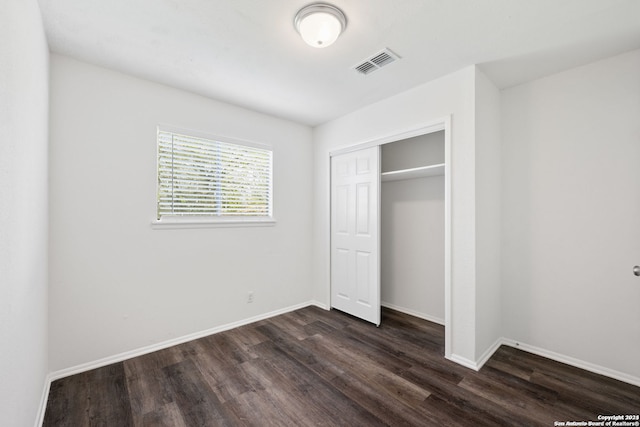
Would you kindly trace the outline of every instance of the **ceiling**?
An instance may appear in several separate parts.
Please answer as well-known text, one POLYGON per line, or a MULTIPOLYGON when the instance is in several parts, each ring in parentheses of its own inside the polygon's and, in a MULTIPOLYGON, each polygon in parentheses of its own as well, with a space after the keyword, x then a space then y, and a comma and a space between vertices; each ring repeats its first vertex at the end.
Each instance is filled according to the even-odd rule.
POLYGON ((347 14, 347 29, 333 46, 322 49, 311 48, 301 40, 293 26, 294 15, 311 0, 39 0, 45 28, 51 51, 80 59, 84 61, 244 107, 313 126, 473 64, 478 64, 499 88, 503 88, 640 47, 640 0, 329 0, 347 14), (402 59, 366 76, 358 74, 352 67, 385 48, 389 48, 402 59))

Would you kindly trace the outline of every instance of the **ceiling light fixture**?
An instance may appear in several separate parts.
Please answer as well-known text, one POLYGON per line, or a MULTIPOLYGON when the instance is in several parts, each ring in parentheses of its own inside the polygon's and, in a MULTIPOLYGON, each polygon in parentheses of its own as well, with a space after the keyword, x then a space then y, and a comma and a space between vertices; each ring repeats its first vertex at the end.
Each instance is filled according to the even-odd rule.
POLYGON ((342 11, 336 7, 325 3, 315 3, 304 7, 295 15, 294 24, 296 29, 306 43, 315 48, 324 48, 334 43, 346 27, 346 17, 342 11))

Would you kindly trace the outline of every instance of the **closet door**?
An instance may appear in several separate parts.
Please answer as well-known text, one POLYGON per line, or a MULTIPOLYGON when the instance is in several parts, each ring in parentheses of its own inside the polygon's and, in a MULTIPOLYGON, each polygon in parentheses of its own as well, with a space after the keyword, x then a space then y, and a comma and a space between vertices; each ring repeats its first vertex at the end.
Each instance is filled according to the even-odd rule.
POLYGON ((331 306, 335 308, 378 325, 380 321, 379 229, 380 187, 380 148, 376 146, 371 148, 334 156, 331 160, 331 306))

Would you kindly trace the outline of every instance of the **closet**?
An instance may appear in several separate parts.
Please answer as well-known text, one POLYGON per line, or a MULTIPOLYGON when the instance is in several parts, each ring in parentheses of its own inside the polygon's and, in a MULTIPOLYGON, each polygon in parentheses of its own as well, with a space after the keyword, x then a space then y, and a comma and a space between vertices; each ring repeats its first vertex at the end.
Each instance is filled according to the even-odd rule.
POLYGON ((380 305, 443 324, 445 320, 445 130, 440 130, 366 148, 333 153, 331 159, 331 306, 376 324, 380 324, 380 305))
POLYGON ((440 131, 381 145, 380 262, 380 275, 381 305, 439 323, 444 325, 444 223, 445 219, 444 162, 444 131, 440 131))

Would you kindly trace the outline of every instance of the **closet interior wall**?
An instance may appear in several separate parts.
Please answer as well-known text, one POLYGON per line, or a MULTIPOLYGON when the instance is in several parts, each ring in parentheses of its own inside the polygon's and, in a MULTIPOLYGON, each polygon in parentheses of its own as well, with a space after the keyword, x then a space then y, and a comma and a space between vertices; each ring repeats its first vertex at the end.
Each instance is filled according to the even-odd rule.
POLYGON ((381 151, 382 173, 381 200, 381 304, 444 325, 444 198, 444 130, 382 145, 381 151))

